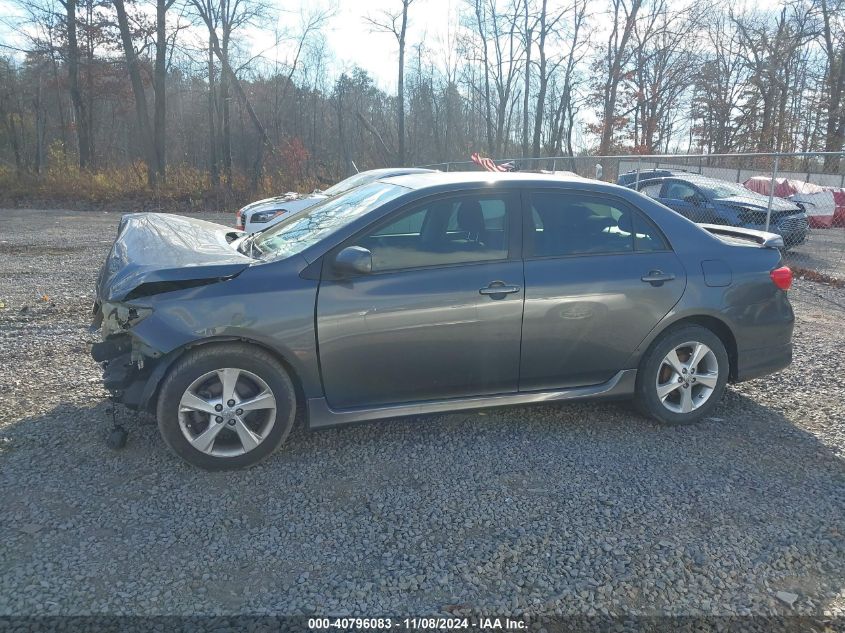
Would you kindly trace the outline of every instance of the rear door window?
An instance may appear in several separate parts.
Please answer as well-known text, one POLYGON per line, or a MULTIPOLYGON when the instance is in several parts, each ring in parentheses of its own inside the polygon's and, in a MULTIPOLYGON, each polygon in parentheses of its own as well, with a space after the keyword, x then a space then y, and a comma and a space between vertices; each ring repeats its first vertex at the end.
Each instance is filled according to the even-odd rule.
POLYGON ((668 245, 657 227, 649 220, 626 204, 595 196, 580 194, 576 192, 543 191, 529 193, 530 222, 527 235, 527 249, 530 256, 539 257, 556 257, 599 254, 619 254, 637 251, 651 251, 668 250, 668 245))

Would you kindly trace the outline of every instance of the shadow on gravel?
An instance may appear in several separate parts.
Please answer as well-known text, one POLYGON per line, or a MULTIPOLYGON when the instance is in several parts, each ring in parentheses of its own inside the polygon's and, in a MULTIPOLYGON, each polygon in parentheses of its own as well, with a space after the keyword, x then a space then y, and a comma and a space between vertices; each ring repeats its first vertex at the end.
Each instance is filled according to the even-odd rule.
POLYGON ((441 612, 460 608, 580 614, 606 607, 611 613, 820 614, 845 585, 845 463, 816 438, 776 412, 736 392, 729 392, 713 418, 692 427, 664 427, 636 416, 620 405, 588 403, 505 409, 394 421, 309 433, 299 424, 283 449, 260 466, 238 473, 207 473, 189 467, 170 454, 148 417, 129 416, 130 445, 115 453, 104 446, 110 422, 105 401, 89 407, 60 406, 44 415, 9 423, 0 428, 0 487, 5 493, 0 520, 6 546, 0 560, 0 614, 112 612, 211 613, 323 611, 360 614, 441 612))

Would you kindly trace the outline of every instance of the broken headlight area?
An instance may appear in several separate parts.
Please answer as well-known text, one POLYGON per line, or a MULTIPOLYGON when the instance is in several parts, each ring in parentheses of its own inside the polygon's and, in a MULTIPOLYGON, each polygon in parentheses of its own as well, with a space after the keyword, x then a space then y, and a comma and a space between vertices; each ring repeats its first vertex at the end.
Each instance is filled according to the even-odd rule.
POLYGON ((126 331, 153 313, 152 308, 130 305, 123 303, 102 302, 99 306, 99 310, 95 305, 95 320, 94 325, 101 327, 103 338, 126 331))
POLYGON ((94 307, 94 329, 99 328, 103 339, 91 345, 91 357, 103 367, 103 386, 111 392, 116 399, 130 406, 139 401, 147 377, 162 354, 157 350, 152 348, 132 333, 132 327, 153 313, 151 308, 120 303, 104 302, 94 307))

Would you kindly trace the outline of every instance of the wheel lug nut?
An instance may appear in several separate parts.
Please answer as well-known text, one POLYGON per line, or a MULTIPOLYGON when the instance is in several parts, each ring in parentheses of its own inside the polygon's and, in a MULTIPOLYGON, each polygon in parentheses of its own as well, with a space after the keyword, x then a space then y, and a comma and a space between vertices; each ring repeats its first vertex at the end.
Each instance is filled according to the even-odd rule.
POLYGON ((221 423, 223 422, 223 418, 219 416, 218 415, 215 419, 217 423, 221 423))
POLYGON ((222 411, 223 407, 222 404, 217 404, 215 407, 215 411, 219 412, 222 411))
POLYGON ((686 389, 690 386, 689 385, 685 383, 683 386, 684 389, 686 389))
POLYGON ((243 414, 243 410, 241 409, 237 409, 236 412, 237 415, 241 415, 243 414))
POLYGON ((677 382, 681 383, 682 381, 683 383, 683 378, 682 378, 679 376, 677 380, 677 382))
POLYGON ((228 423, 230 426, 234 426, 236 424, 236 420, 232 419, 230 419, 228 423))
POLYGON ((235 405, 235 401, 231 399, 227 401, 227 403, 229 407, 231 407, 235 405))
POLYGON ((687 373, 687 369, 685 367, 683 370, 682 368, 682 373, 686 374, 687 373))

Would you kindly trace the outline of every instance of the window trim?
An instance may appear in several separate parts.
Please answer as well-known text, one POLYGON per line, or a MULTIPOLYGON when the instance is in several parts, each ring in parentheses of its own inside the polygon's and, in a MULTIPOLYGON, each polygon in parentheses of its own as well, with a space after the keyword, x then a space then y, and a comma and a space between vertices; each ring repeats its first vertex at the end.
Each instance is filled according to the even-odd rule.
POLYGON ((472 266, 521 260, 522 256, 521 190, 512 188, 473 188, 433 194, 410 201, 394 211, 364 227, 327 252, 323 257, 323 262, 321 278, 325 280, 362 279, 383 275, 417 271, 472 266), (508 217, 506 205, 506 216, 509 220, 508 227, 507 255, 503 258, 446 263, 373 271, 368 274, 354 275, 337 275, 332 272, 331 263, 336 255, 345 248, 354 245, 364 235, 397 221, 397 217, 443 199, 469 197, 474 196, 479 198, 490 197, 512 198, 512 211, 508 217))
POLYGON ((553 187, 547 188, 524 188, 522 192, 523 221, 522 225, 523 243, 522 248, 524 261, 535 261, 589 257, 639 255, 657 253, 675 252, 672 245, 658 224, 643 211, 628 201, 618 196, 603 194, 585 190, 553 187), (667 248, 655 250, 637 250, 636 245, 636 239, 632 239, 632 249, 628 251, 597 253, 577 253, 562 255, 535 255, 533 237, 535 233, 532 214, 531 199, 531 193, 548 193, 548 192, 594 199, 605 204, 610 201, 615 205, 628 211, 633 214, 638 214, 654 225, 667 248))

